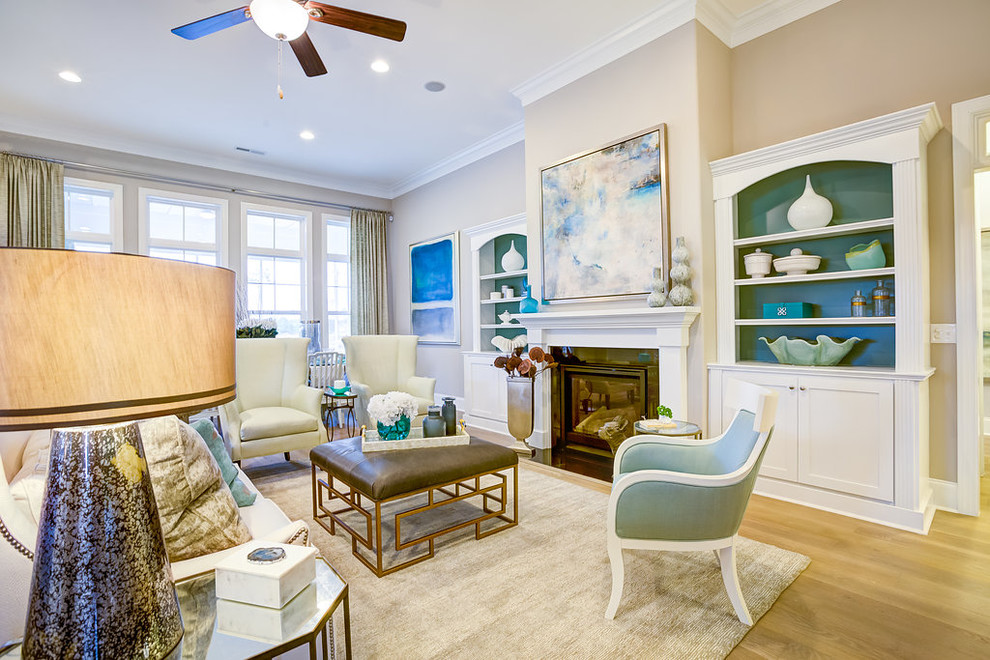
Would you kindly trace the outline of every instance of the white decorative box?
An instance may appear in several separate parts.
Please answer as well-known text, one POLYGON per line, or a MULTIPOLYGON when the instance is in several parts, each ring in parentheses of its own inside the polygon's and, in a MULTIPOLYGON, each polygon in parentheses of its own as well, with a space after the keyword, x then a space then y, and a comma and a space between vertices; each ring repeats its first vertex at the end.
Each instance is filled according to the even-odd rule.
POLYGON ((315 559, 317 548, 260 541, 254 541, 243 546, 219 562, 215 568, 216 598, 273 608, 281 608, 316 578, 315 559), (271 564, 260 564, 249 562, 247 558, 250 552, 261 547, 280 547, 287 553, 282 560, 271 564))
POLYGON ((315 584, 309 583, 303 590, 280 609, 259 606, 230 600, 220 599, 216 600, 217 626, 218 631, 239 636, 275 642, 282 642, 293 636, 302 624, 308 620, 317 610, 317 590, 315 584))
POLYGON ((411 428, 408 438, 401 440, 394 440, 382 441, 376 430, 368 429, 362 429, 362 452, 366 453, 384 451, 444 446, 463 445, 469 444, 471 438, 464 429, 460 428, 454 435, 437 437, 424 438, 422 427, 411 428))

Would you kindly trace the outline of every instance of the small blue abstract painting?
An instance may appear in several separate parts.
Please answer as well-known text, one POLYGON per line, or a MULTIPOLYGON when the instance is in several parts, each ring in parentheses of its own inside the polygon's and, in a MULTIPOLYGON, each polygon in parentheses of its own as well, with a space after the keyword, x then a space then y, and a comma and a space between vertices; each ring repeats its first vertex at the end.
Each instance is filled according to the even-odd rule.
POLYGON ((459 248, 458 233, 454 232, 438 238, 410 245, 410 275, 411 333, 419 336, 420 343, 460 344, 459 303, 459 248))
POLYGON ((665 274, 669 271, 669 245, 666 208, 665 127, 661 125, 642 133, 588 153, 577 155, 542 170, 542 202, 543 298, 549 301, 639 295, 648 292, 653 268, 660 266, 665 274))

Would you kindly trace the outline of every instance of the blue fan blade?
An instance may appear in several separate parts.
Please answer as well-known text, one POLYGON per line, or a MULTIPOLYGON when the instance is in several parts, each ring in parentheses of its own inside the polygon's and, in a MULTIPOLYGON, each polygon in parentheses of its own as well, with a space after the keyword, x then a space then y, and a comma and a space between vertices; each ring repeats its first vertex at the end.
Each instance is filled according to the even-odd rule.
POLYGON ((250 20, 247 12, 248 6, 239 8, 175 28, 170 31, 174 34, 189 40, 193 40, 250 20))

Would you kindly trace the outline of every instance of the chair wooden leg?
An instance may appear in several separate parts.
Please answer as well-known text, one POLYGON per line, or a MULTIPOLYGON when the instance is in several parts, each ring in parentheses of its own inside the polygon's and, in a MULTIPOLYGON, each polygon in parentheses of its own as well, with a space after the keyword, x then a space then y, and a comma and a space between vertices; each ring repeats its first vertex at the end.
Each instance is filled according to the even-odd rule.
POLYGON ((740 621, 747 625, 753 625, 753 620, 746 604, 738 582, 734 544, 718 550, 724 584, 727 592, 736 614, 740 621))
POLYGON ((290 459, 290 452, 285 452, 283 453, 285 461, 289 461, 290 459))
POLYGON ((624 569, 621 545, 617 537, 609 537, 607 547, 611 567, 612 579, 612 585, 611 596, 605 614, 606 619, 614 619, 622 595, 624 583, 624 569))

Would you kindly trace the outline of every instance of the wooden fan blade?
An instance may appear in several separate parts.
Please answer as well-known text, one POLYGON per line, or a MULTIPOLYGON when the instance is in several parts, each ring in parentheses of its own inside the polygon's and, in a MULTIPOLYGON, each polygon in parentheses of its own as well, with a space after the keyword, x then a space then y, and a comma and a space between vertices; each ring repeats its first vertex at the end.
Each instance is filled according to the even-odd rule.
POLYGON ((303 32, 301 36, 289 42, 306 75, 312 77, 326 74, 327 70, 307 33, 303 32))
POLYGON ((306 9, 311 11, 310 16, 312 20, 397 41, 403 41, 407 27, 405 22, 324 4, 310 0, 304 5, 306 9))
POLYGON ((242 23, 250 19, 248 12, 248 5, 240 8, 186 24, 172 29, 172 33, 189 40, 193 40, 242 23))

